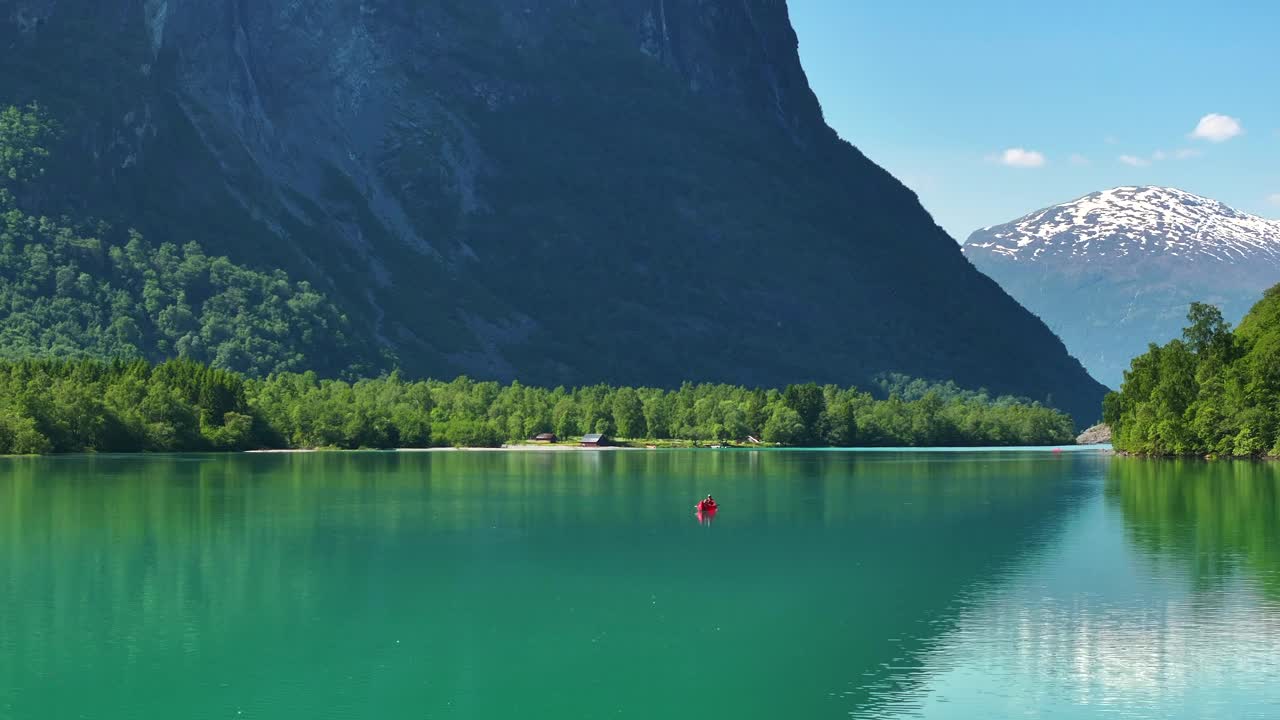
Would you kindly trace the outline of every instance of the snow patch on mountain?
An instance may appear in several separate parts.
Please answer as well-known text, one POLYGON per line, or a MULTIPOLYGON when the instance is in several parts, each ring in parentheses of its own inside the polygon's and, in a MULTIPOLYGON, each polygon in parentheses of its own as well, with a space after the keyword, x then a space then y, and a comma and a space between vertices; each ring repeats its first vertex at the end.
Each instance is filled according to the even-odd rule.
POLYGON ((1128 186, 1097 192, 1068 203, 1046 208, 1005 224, 985 228, 974 233, 963 248, 967 255, 978 249, 1013 260, 1030 262, 1069 257, 1085 263, 1097 258, 1119 259, 1132 254, 1165 255, 1188 259, 1204 259, 1230 264, 1264 260, 1280 266, 1280 222, 1241 212, 1217 201, 1173 188, 1128 186))

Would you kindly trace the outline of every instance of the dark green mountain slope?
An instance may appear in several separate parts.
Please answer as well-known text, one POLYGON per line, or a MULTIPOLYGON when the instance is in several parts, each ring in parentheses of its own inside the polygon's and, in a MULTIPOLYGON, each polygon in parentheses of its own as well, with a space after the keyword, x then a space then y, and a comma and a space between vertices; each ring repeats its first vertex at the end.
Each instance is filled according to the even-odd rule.
POLYGON ((909 191, 828 129, 801 68, 785 3, 777 1, 620 0, 603 4, 563 0, 369 0, 359 3, 210 0, 0 0, 0 99, 43 102, 69 131, 43 187, 23 199, 33 212, 76 211, 137 227, 153 239, 182 238, 256 268, 283 268, 333 297, 368 343, 390 349, 413 374, 470 374, 550 384, 608 381, 667 386, 684 378, 770 385, 799 381, 866 383, 877 373, 894 372, 1046 400, 1090 422, 1103 392, 1044 326, 973 269, 909 191))
POLYGON ((115 245, 110 228, 103 228, 108 239, 81 233, 60 222, 26 216, 7 208, 0 198, 0 358, 53 357, 110 357, 155 359, 180 355, 253 374, 314 369, 326 374, 377 369, 383 359, 352 341, 348 319, 306 282, 293 283, 281 272, 264 273, 237 266, 224 257, 209 257, 193 242, 182 248, 167 243, 155 248, 135 233, 115 245))
POLYGON ((26 108, 0 108, 0 358, 68 357, 159 358, 182 356, 253 374, 312 369, 325 373, 372 371, 387 361, 371 347, 354 341, 347 318, 306 282, 293 283, 283 271, 259 272, 232 263, 225 257, 208 257, 196 243, 151 245, 135 231, 123 231, 109 225, 30 215, 19 206, 16 195, 31 195, 51 159, 48 146, 56 142, 58 128, 37 105, 26 108))

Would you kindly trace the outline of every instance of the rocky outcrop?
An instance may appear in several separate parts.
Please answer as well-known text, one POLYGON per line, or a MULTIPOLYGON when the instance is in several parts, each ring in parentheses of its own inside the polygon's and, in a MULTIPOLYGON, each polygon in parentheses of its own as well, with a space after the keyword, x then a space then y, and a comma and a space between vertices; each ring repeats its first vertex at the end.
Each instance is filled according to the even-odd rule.
POLYGON ((972 268, 911 192, 828 128, 801 67, 786 5, 782 0, 473 0, 454 2, 291 0, 8 0, 0 3, 0 96, 9 101, 40 100, 65 122, 68 165, 48 175, 49 197, 139 228, 156 240, 194 241, 257 267, 281 267, 316 284, 343 305, 369 342, 388 348, 411 374, 472 375, 554 384, 607 381, 667 385, 689 379, 771 385, 797 381, 865 383, 881 372, 895 372, 1040 399, 1094 421, 1102 392, 1043 325, 972 268))
POLYGON ((1112 439, 1112 434, 1110 426, 1103 424, 1098 424, 1087 429, 1076 438, 1076 445, 1092 445, 1109 444, 1112 439))

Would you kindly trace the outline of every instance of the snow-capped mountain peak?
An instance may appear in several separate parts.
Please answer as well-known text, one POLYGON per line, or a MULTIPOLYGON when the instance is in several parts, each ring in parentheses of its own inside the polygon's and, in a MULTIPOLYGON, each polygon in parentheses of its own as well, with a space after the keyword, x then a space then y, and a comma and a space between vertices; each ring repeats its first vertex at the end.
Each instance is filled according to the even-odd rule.
POLYGON ((1247 261, 1263 260, 1280 265, 1280 222, 1241 212, 1217 201, 1173 188, 1127 186, 1096 192, 1073 201, 1040 210, 1006 224, 989 227, 973 233, 964 246, 965 254, 973 255, 983 251, 1010 260, 1033 262, 1056 258, 1088 262, 1102 258, 1113 260, 1134 254, 1159 255, 1234 264, 1247 261))
POLYGON ((963 250, 972 263, 1051 327, 1097 379, 1118 388, 1131 358, 1145 352, 1150 342, 1163 343, 1181 334, 1191 302, 1207 302, 1219 307, 1229 322, 1237 322, 1266 289, 1280 283, 1280 222, 1243 213, 1216 201, 1170 187, 1117 187, 1028 214, 1018 220, 973 232, 963 250))

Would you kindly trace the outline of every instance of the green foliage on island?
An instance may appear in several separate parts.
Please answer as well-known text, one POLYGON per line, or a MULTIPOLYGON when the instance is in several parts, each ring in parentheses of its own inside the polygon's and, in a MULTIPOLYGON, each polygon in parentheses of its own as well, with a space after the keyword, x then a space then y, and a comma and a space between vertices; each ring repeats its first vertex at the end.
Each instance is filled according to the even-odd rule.
POLYGON ((1252 457, 1280 455, 1280 314, 1280 285, 1269 289, 1233 332, 1216 307, 1199 303, 1192 304, 1183 337, 1162 346, 1152 345, 1147 353, 1134 359, 1120 390, 1107 396, 1104 402, 1104 419, 1113 428, 1113 445, 1119 450, 1146 455, 1202 455, 1252 457))
POLYGON ((187 357, 216 367, 257 375, 310 368, 327 373, 370 371, 380 360, 353 340, 347 317, 307 282, 293 282, 283 271, 263 272, 236 265, 225 257, 209 257, 194 243, 153 245, 135 232, 63 218, 36 216, 23 211, 17 198, 30 181, 40 176, 49 153, 45 148, 58 131, 39 107, 0 109, 0 358, 58 357, 137 358, 155 361, 174 356, 187 357))
POLYGON ((752 435, 768 443, 796 446, 903 446, 1063 444, 1072 440, 1072 422, 1064 413, 1037 405, 942 399, 933 393, 911 403, 895 397, 882 401, 858 390, 808 384, 773 390, 687 383, 677 390, 599 386, 549 389, 460 378, 452 381, 406 381, 397 374, 354 382, 320 379, 313 373, 280 373, 258 380, 182 358, 152 366, 144 361, 46 360, 0 361, 0 454, 99 451, 177 451, 323 447, 366 448, 454 446, 483 447, 523 440, 545 431, 568 439, 592 431, 629 439, 743 440, 752 435))

